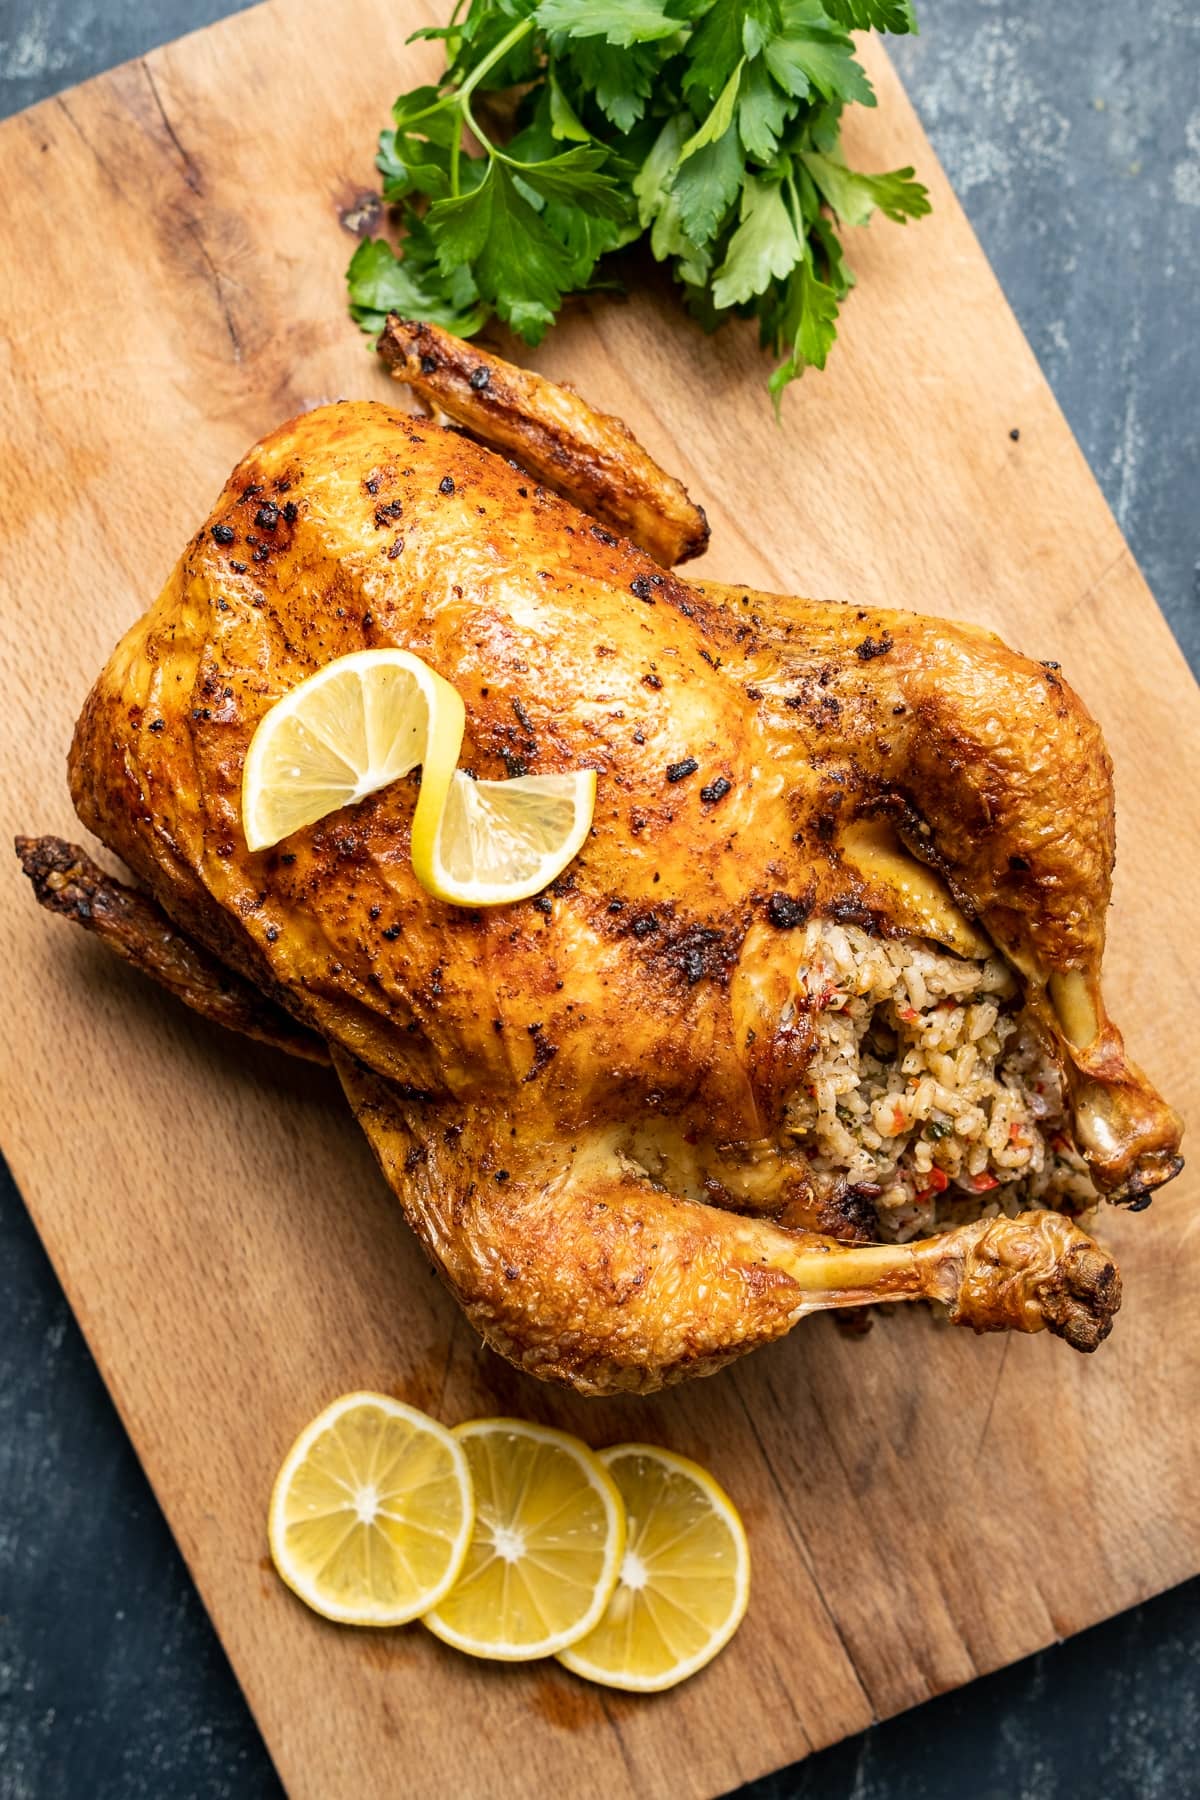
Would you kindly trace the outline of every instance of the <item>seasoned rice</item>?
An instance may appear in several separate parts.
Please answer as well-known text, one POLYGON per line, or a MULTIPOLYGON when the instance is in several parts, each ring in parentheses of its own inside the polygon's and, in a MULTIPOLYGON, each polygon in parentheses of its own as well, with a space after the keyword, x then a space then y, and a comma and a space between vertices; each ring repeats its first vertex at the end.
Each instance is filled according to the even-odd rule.
POLYGON ((786 1124, 819 1184, 825 1175, 829 1192, 850 1182, 874 1200, 881 1239, 903 1242, 980 1216, 1044 1206, 1080 1215, 1098 1201, 1087 1169, 1070 1142, 1061 1076, 1028 1022, 1020 1018, 1019 994, 1012 973, 1002 959, 968 960, 920 939, 875 937, 859 928, 821 919, 807 925, 800 959, 798 1008, 809 1012, 818 1040, 805 1088, 789 1102, 786 1124))

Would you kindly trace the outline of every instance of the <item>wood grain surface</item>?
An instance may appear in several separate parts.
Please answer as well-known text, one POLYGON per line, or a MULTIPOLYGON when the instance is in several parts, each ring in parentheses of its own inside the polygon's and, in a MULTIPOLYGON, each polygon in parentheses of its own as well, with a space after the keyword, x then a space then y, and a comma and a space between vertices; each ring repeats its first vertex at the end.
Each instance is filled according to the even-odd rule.
MULTIPOLYGON (((1125 1272, 1126 1310, 1093 1360, 1047 1338, 976 1340, 906 1308, 850 1341, 824 1316, 721 1376, 645 1401, 584 1402, 537 1386, 482 1350, 424 1263, 329 1077, 206 1028, 82 937, 41 914, 10 862, 0 863, 7 1020, 2 1054, 4 1149, 290 1790, 299 1796, 711 1795, 1085 1626, 1200 1569, 1200 1322, 1195 1184, 1185 1175, 1146 1214, 1101 1220, 1125 1272), (514 1669, 467 1662, 420 1630, 358 1634, 321 1623, 279 1586, 265 1561, 264 1514, 275 1467, 296 1430, 337 1392, 359 1385, 393 1391, 451 1421, 506 1410, 569 1426, 597 1444, 636 1434, 703 1458, 743 1507, 757 1569, 751 1612, 733 1647, 697 1680, 654 1700, 591 1690, 551 1664, 514 1669)), ((433 64, 403 39, 436 10, 410 0, 276 0, 40 106, 0 127, 0 456, 5 717, 4 829, 77 833, 65 789, 65 753, 76 711, 115 639, 153 597, 240 453, 284 417, 329 397, 395 394, 344 316, 341 274, 351 244, 338 216, 373 179, 369 149, 395 92, 433 64)), ((776 429, 750 329, 703 338, 653 279, 632 299, 575 304, 535 359, 629 423, 710 509, 715 546, 697 574, 959 615, 995 626, 1019 647, 1060 661, 1103 722, 1118 768, 1120 854, 1107 988, 1135 1052, 1185 1113, 1200 1116, 1195 1039, 1200 831, 1191 783, 1200 744, 1197 692, 883 55, 868 47, 882 105, 852 122, 850 152, 868 167, 913 162, 934 191, 933 219, 854 234, 858 287, 828 372, 793 388, 776 429)))

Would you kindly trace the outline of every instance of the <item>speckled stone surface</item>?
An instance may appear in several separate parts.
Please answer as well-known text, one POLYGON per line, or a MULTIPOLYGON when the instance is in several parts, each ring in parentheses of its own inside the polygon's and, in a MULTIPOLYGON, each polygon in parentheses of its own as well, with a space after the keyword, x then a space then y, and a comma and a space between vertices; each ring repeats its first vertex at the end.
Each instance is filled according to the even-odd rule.
MULTIPOLYGON (((909 90, 1083 449, 1194 669, 1200 663, 1200 10, 1194 0, 919 0, 924 35, 895 48, 909 90)), ((246 1707, 13 1185, 0 1189, 0 1800, 255 1800, 281 1791, 246 1707)), ((1200 1580, 1055 1649, 884 1725, 746 1790, 747 1800, 1184 1800, 1200 1795, 1200 1580)), ((0 0, 0 114, 9 112, 235 9, 219 0, 0 0)))

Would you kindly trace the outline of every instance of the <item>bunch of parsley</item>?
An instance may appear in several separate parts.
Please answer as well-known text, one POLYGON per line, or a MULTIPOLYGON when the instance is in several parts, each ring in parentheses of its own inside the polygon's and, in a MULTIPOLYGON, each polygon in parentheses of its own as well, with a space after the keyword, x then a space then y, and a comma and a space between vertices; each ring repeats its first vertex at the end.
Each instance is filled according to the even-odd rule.
POLYGON ((401 95, 379 143, 384 200, 403 213, 399 256, 382 238, 360 243, 348 272, 352 315, 366 330, 378 331, 391 310, 471 336, 495 313, 532 345, 553 320, 565 295, 597 284, 600 259, 647 234, 653 256, 670 264, 690 309, 709 330, 733 314, 758 318, 762 343, 782 359, 769 382, 774 399, 808 366, 823 368, 853 276, 844 261, 839 229, 864 223, 876 209, 901 223, 929 212, 927 193, 908 168, 881 174, 853 172, 839 154, 839 125, 847 103, 875 104, 875 94, 852 50, 851 29, 917 30, 910 0, 468 0, 459 0, 450 24, 414 34, 444 40, 447 67, 440 83, 401 95))

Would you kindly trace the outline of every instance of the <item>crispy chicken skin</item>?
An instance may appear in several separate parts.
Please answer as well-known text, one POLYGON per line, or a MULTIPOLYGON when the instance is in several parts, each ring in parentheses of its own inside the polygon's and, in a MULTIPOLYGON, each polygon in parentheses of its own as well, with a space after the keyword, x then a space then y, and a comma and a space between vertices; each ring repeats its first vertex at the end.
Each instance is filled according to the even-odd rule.
POLYGON ((599 412, 573 391, 463 341, 433 325, 416 323, 391 315, 379 342, 379 352, 395 378, 407 384, 422 403, 441 412, 487 445, 517 458, 523 469, 554 492, 565 496, 596 520, 634 541, 665 568, 702 555, 709 545, 709 526, 703 509, 692 501, 680 482, 657 465, 617 417, 599 412))
POLYGON ((642 1389, 710 1368, 783 1332, 815 1307, 934 1296, 974 1329, 1050 1329, 1086 1350, 1106 1336, 1121 1290, 1110 1258, 1053 1212, 980 1221, 919 1245, 864 1247, 818 1207, 781 1120, 812 1051, 811 1024, 794 1007, 798 927, 811 915, 850 919, 881 931, 912 929, 895 890, 847 854, 856 826, 891 830, 943 876, 973 931, 984 929, 1020 971, 1028 1006, 1069 1077, 1079 1145, 1103 1190, 1136 1200, 1177 1170, 1178 1121, 1126 1057, 1100 1000, 1099 974, 1112 859, 1111 774, 1097 727, 1058 673, 1016 655, 988 633, 915 615, 684 584, 645 555, 464 436, 372 403, 347 403, 306 414, 273 433, 244 459, 152 609, 121 642, 83 709, 70 758, 72 795, 83 822, 127 863, 181 930, 329 1045, 340 1080, 424 1246, 489 1342, 529 1369, 591 1391, 642 1389), (463 764, 482 778, 592 766, 600 773, 594 828, 582 854, 546 896, 489 912, 447 908, 415 883, 407 850, 416 783, 410 778, 258 855, 246 851, 239 815, 242 763, 257 720, 296 680, 344 652, 393 643, 417 653, 455 683, 467 706, 463 764), (665 1176, 652 1182, 639 1159, 649 1138, 665 1176))
POLYGON ((181 934, 162 910, 148 897, 107 875, 80 847, 48 835, 39 839, 17 837, 14 848, 39 902, 48 911, 78 923, 129 964, 144 973, 210 1022, 308 1061, 325 1064, 331 1060, 324 1039, 300 1025, 289 1013, 267 1000, 260 990, 181 934))

